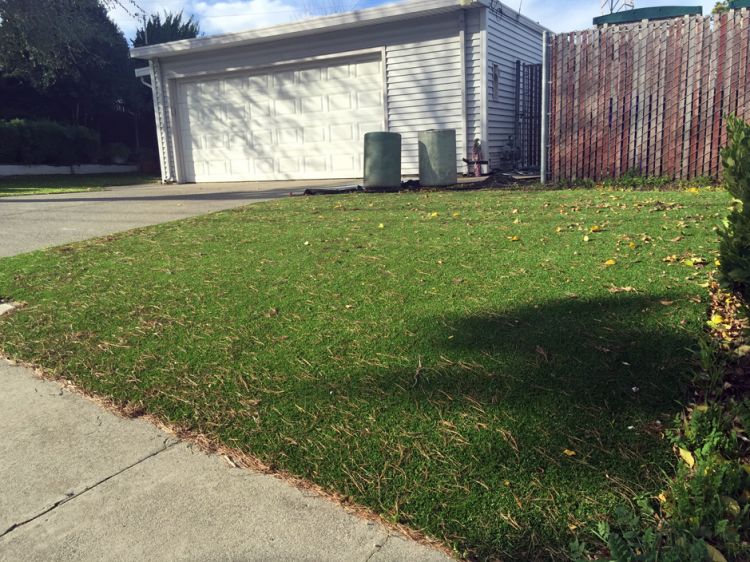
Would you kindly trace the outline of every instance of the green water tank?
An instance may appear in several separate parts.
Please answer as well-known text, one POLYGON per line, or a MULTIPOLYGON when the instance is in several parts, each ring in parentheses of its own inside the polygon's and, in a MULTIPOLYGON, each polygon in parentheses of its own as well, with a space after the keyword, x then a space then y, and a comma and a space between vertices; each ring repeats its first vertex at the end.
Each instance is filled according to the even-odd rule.
POLYGON ((456 133, 455 129, 425 130, 418 133, 419 155, 419 177, 421 186, 432 187, 455 185, 458 177, 457 164, 457 156, 456 133))
POLYGON ((594 18, 593 23, 598 26, 605 25, 615 25, 635 23, 645 20, 662 20, 695 15, 702 15, 703 11, 702 6, 659 6, 644 8, 625 10, 594 18))
POLYGON ((402 142, 400 134, 387 132, 372 132, 364 134, 364 188, 397 188, 401 186, 401 150, 402 142))

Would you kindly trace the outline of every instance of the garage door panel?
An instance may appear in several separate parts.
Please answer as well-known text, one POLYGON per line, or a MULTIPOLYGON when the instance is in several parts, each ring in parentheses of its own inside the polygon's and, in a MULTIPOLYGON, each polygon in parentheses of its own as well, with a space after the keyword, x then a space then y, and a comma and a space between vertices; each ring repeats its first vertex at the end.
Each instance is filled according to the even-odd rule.
POLYGON ((357 64, 355 69, 357 78, 368 76, 376 76, 381 73, 381 66, 379 61, 370 61, 368 62, 362 62, 357 64))
POLYGON ((278 129, 278 135, 277 144, 282 145, 297 145, 300 139, 298 138, 299 132, 297 128, 288 128, 284 129, 278 129))
POLYGON ((211 79, 180 84, 177 94, 183 170, 188 181, 216 181, 331 178, 360 176, 362 167, 361 145, 364 132, 381 130, 383 117, 382 66, 380 60, 352 60, 276 70, 269 73, 211 79))
POLYGON ((301 102, 300 113, 307 115, 315 113, 319 113, 324 111, 324 97, 320 95, 301 96, 301 102))
POLYGON ((293 115, 297 113, 297 107, 295 99, 278 99, 274 101, 275 115, 293 115))
POLYGON ((303 142, 306 144, 322 142, 326 141, 326 131, 325 127, 319 126, 304 126, 303 129, 303 142))

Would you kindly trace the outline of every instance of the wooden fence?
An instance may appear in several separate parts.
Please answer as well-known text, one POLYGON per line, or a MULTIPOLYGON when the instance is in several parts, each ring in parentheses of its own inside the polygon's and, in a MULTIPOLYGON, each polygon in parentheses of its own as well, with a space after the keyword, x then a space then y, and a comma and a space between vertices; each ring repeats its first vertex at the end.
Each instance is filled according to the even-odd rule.
POLYGON ((733 113, 750 120, 750 62, 748 58, 750 39, 750 13, 743 9, 712 17, 697 16, 596 29, 551 36, 550 41, 550 129, 549 170, 553 181, 587 178, 597 180, 621 176, 630 170, 645 175, 686 179, 704 176, 721 177, 719 149, 726 143, 725 115, 733 113))

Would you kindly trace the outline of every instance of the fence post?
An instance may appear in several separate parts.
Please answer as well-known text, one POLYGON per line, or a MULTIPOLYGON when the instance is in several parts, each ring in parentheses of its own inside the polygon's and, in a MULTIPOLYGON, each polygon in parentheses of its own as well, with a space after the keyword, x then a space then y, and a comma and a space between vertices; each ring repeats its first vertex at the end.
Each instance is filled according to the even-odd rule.
POLYGON ((543 35, 542 81, 541 104, 542 105, 541 126, 541 148, 540 179, 542 184, 546 184, 548 176, 549 125, 549 89, 550 85, 549 74, 549 39, 548 32, 544 30, 543 35))

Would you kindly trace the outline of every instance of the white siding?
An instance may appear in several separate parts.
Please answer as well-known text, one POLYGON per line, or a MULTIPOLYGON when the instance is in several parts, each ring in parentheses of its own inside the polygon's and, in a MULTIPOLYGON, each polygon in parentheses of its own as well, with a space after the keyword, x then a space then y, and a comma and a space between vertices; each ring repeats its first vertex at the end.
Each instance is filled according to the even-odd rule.
POLYGON ((466 90, 467 144, 467 155, 470 156, 474 140, 482 138, 481 123, 481 74, 483 65, 481 59, 481 9, 467 10, 465 26, 466 90))
POLYGON ((542 63, 542 31, 538 28, 529 26, 523 21, 517 21, 512 13, 487 10, 487 56, 486 67, 487 77, 488 131, 489 157, 493 167, 502 166, 507 160, 507 152, 512 146, 515 129, 515 104, 516 60, 528 63, 542 63), (496 63, 499 68, 499 87, 496 97, 493 91, 493 67, 496 63))
POLYGON ((455 36, 447 40, 441 39, 389 46, 386 51, 386 72, 388 84, 388 119, 390 131, 402 134, 402 170, 404 174, 418 174, 418 150, 417 137, 420 130, 439 128, 457 129, 457 158, 460 163, 464 148, 462 120, 461 65, 461 50, 458 38, 457 20, 453 20, 455 36))
MULTIPOLYGON (((277 41, 246 47, 229 47, 217 51, 182 55, 162 59, 162 66, 166 79, 205 73, 221 73, 243 68, 277 64, 306 58, 380 48, 385 52, 385 73, 387 80, 387 119, 389 130, 403 134, 403 174, 413 174, 418 172, 416 133, 421 130, 448 127, 457 129, 459 160, 465 151, 462 127, 463 116, 461 100, 461 47, 459 41, 459 20, 458 11, 414 21, 374 25, 363 29, 329 32, 300 39, 277 41)), ((172 112, 168 110, 165 115, 172 117, 172 112)))

